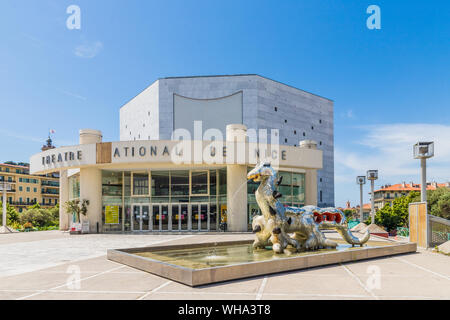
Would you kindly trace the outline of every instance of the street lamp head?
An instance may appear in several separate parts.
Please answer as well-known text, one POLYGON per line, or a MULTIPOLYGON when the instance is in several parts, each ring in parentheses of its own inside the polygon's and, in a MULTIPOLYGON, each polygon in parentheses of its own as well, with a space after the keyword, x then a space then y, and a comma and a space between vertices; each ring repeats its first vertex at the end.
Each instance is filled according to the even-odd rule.
POLYGON ((414 145, 414 150, 413 148, 414 154, 414 158, 417 159, 423 159, 430 158, 434 156, 434 142, 419 142, 414 145))
POLYGON ((362 185, 366 183, 366 177, 364 176, 357 176, 356 181, 357 184, 362 185))
POLYGON ((378 178, 378 170, 368 170, 367 173, 367 179, 370 180, 377 180, 378 178))

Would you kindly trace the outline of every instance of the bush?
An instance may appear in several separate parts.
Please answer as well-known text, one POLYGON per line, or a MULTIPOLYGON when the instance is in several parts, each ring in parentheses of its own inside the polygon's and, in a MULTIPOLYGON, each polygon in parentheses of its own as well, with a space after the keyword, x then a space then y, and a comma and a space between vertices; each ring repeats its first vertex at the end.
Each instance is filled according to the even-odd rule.
POLYGON ((34 226, 39 228, 53 226, 58 225, 58 217, 55 217, 53 209, 47 209, 31 208, 22 213, 19 218, 20 224, 21 222, 24 226, 26 223, 30 223, 34 226))
POLYGON ((32 223, 28 222, 26 222, 23 226, 24 229, 29 229, 33 228, 33 227, 32 223))
POLYGON ((23 229, 22 225, 17 221, 12 221, 14 222, 8 223, 8 226, 12 228, 12 229, 19 230, 19 231, 23 229))

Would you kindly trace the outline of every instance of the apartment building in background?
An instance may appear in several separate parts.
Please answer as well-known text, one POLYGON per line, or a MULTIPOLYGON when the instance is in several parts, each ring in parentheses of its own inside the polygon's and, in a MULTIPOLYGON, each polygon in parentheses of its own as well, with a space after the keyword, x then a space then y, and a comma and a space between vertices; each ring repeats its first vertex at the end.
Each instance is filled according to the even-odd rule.
POLYGON ((59 173, 52 173, 45 175, 29 175, 29 166, 23 165, 15 165, 6 163, 2 163, 0 166, 0 182, 7 182, 11 184, 11 190, 7 192, 7 202, 16 208, 18 212, 22 212, 27 207, 38 203, 43 207, 50 207, 54 206, 58 203, 59 195, 59 173))
MULTIPOLYGON (((411 191, 416 191, 420 193, 421 188, 421 184, 416 184, 412 182, 408 183, 404 182, 399 184, 389 185, 384 185, 379 189, 374 191, 375 196, 374 201, 375 209, 377 210, 381 208, 386 204, 391 204, 396 198, 408 195, 411 191)), ((431 182, 427 182, 427 190, 435 190, 438 188, 445 187, 450 188, 450 182, 443 183, 431 182)))

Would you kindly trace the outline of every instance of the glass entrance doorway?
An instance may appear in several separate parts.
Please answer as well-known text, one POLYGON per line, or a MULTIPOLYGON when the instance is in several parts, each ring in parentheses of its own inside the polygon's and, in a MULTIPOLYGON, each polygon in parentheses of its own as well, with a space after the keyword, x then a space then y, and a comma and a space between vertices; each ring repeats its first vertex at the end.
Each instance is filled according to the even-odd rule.
POLYGON ((159 204, 132 204, 132 231, 203 231, 216 230, 216 210, 215 205, 211 207, 209 203, 163 203, 159 204), (212 216, 211 218, 211 210, 213 210, 212 216))
POLYGON ((149 205, 147 204, 135 204, 137 205, 133 205, 132 212, 132 224, 131 222, 132 231, 148 231, 150 230, 150 226, 149 221, 150 223, 150 218, 149 205))
POLYGON ((156 231, 168 231, 169 229, 169 223, 171 219, 169 215, 169 205, 167 204, 152 204, 152 223, 151 230, 156 231))
POLYGON ((190 204, 191 212, 191 230, 194 231, 196 230, 201 231, 207 231, 210 229, 210 225, 209 204, 207 203, 198 203, 193 204, 190 204))
POLYGON ((188 221, 189 217, 188 204, 171 204, 171 215, 170 213, 171 219, 171 230, 176 231, 187 231, 188 229, 188 221))

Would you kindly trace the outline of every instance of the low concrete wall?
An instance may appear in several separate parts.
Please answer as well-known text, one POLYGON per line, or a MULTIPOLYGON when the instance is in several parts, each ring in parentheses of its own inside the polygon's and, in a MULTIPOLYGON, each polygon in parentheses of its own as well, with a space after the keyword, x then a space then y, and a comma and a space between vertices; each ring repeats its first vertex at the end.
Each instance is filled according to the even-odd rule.
POLYGON ((416 243, 399 243, 387 244, 380 242, 380 247, 368 247, 354 248, 350 250, 320 253, 312 253, 309 255, 281 258, 270 260, 236 264, 232 265, 198 269, 192 269, 140 256, 133 254, 145 251, 150 252, 176 250, 183 249, 233 245, 244 244, 249 244, 254 241, 250 240, 248 241, 234 241, 215 243, 207 243, 150 247, 122 249, 118 250, 110 249, 107 254, 108 259, 117 262, 181 283, 191 286, 198 286, 208 284, 249 277, 320 266, 361 260, 394 255, 398 254, 416 252, 417 247, 416 243))

